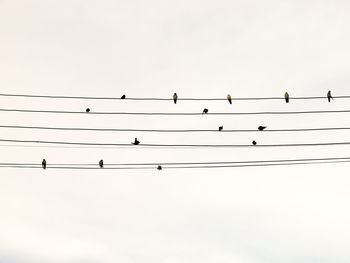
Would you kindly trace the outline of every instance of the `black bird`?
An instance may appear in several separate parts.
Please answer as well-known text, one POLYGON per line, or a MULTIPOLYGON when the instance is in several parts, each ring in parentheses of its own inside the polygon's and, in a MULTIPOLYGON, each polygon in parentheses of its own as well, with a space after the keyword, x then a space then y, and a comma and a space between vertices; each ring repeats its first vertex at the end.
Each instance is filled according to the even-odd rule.
POLYGON ((87 108, 86 111, 88 114, 90 112, 90 108, 87 108))
POLYGON ((132 144, 137 145, 141 144, 139 143, 141 142, 136 139, 138 138, 135 138, 134 142, 132 144))
POLYGON ((286 103, 289 103, 289 95, 287 91, 285 94, 285 99, 286 103))
POLYGON ((230 104, 232 104, 231 95, 229 93, 227 96, 227 100, 228 100, 230 104))
POLYGON ((333 98, 331 94, 331 93, 330 89, 327 94, 328 102, 332 101, 330 100, 332 99, 333 101, 333 98))
POLYGON ((258 129, 259 131, 263 131, 266 127, 267 126, 259 126, 258 129))
POLYGON ((222 131, 223 130, 223 126, 219 126, 219 131, 222 131))
POLYGON ((126 99, 126 95, 122 95, 121 98, 122 99, 126 99))
POLYGON ((43 159, 42 162, 42 168, 45 169, 46 169, 46 167, 47 163, 45 159, 43 159))
POLYGON ((176 93, 175 92, 173 96, 174 104, 178 103, 177 102, 177 99, 178 97, 176 93))
POLYGON ((254 139, 252 142, 253 145, 257 145, 257 143, 254 139))
POLYGON ((99 161, 99 167, 102 168, 104 167, 104 163, 102 159, 99 161))
POLYGON ((162 166, 160 165, 158 165, 157 170, 162 170, 162 166))
POLYGON ((208 113, 208 109, 206 108, 205 107, 202 113, 203 114, 207 114, 208 113))

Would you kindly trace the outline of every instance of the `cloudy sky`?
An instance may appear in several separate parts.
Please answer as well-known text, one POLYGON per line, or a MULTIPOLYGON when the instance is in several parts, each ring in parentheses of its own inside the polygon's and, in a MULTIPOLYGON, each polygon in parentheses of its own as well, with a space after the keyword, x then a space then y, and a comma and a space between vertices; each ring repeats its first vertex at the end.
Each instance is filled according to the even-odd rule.
MULTIPOLYGON (((292 96, 325 96, 329 89, 335 95, 349 95, 350 27, 350 2, 345 1, 231 1, 196 0, 176 1, 99 0, 48 1, 0 0, 0 93, 84 96, 171 97, 175 91, 181 97, 225 97, 229 93, 234 97, 282 96, 286 90, 292 96)), ((0 169, 0 263, 61 262, 65 263, 130 262, 242 262, 246 263, 297 262, 350 262, 350 257, 349 167, 347 163, 298 166, 148 171, 74 170, 0 169)), ((96 163, 103 158, 105 163, 128 162, 195 162, 337 157, 350 157, 349 146, 274 148, 155 149, 150 148, 57 148, 32 145, 1 143, 1 162, 41 163, 43 157, 50 163, 96 163)), ((254 129, 261 124, 273 129, 326 127, 350 127, 348 114, 261 116, 142 116, 56 115, 0 112, 1 125, 33 125, 102 128, 215 129, 221 124, 226 129, 254 129)), ((248 144, 254 139, 260 144, 350 141, 348 131, 292 133, 223 133, 175 134, 20 130, 0 128, 1 139, 84 141, 93 142, 129 143, 137 136, 142 143, 248 144)), ((15 108, 81 111, 88 107, 93 111, 128 111, 201 112, 205 106, 210 112, 332 110, 349 109, 347 100, 334 100, 331 104, 324 100, 296 101, 286 104, 282 101, 240 101, 230 105, 225 101, 180 101, 176 106, 170 101, 111 101, 55 100, 0 97, 0 108, 15 108)))

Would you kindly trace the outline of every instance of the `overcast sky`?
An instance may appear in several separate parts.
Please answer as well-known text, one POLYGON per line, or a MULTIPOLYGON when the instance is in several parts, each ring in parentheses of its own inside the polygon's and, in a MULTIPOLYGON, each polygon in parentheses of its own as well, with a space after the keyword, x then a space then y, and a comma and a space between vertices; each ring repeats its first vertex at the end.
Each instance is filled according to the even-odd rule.
MULTIPOLYGON (((229 93, 234 97, 282 96, 287 90, 291 96, 325 96, 329 89, 335 95, 349 95, 350 27, 350 1, 207 1, 203 0, 165 1, 106 0, 38 1, 0 0, 0 93, 87 96, 171 97, 175 91, 181 97, 225 97, 229 93)), ((186 170, 111 171, 103 170, 80 171, 0 169, 0 263, 29 263, 166 262, 241 262, 248 263, 301 262, 334 263, 350 261, 349 164, 324 164, 303 166, 186 170)), ((214 149, 84 148, 15 147, 5 143, 0 146, 2 162, 40 163, 44 157, 49 163, 96 163, 103 158, 105 163, 128 162, 190 162, 337 157, 350 157, 349 146, 294 148, 218 148, 214 149)), ((56 115, 1 112, 0 119, 1 125, 30 125, 102 128, 216 129, 221 124, 226 129, 256 129, 260 124, 272 129, 327 127, 350 127, 348 114, 262 116, 136 116, 56 115)), ((93 111, 128 111, 201 112, 205 106, 210 112, 332 110, 349 109, 347 100, 335 100, 329 104, 327 100, 293 101, 287 105, 282 101, 255 101, 235 102, 231 105, 224 101, 179 101, 176 106, 171 102, 53 100, 0 97, 0 108, 21 108, 84 111, 88 106, 93 111)), ((137 136, 142 143, 218 143, 249 144, 255 139, 259 144, 350 141, 349 131, 337 131, 298 133, 204 133, 194 134, 116 133, 1 129, 0 137, 4 139, 50 140, 127 143, 137 136)))

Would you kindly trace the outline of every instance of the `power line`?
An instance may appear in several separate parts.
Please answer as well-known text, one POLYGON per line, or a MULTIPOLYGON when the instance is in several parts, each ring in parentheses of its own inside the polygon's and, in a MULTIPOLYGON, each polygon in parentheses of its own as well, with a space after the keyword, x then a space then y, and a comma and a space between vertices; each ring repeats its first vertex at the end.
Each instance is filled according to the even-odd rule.
POLYGON ((212 115, 279 115, 302 114, 321 114, 344 113, 349 113, 350 110, 326 110, 304 111, 275 111, 253 112, 215 112, 204 114, 200 112, 90 112, 88 113, 84 111, 75 111, 53 110, 45 110, 23 109, 9 109, 1 108, 0 112, 13 112, 32 113, 67 114, 74 114, 97 115, 143 115, 166 116, 189 116, 212 115))
MULTIPOLYGON (((266 163, 274 163, 297 162, 302 162, 325 161, 346 160, 350 161, 350 157, 327 157, 323 158, 309 158, 287 159, 263 160, 234 161, 218 161, 196 162, 157 162, 135 163, 108 163, 104 162, 104 167, 109 166, 107 167, 114 166, 153 166, 158 165, 167 166, 190 165, 211 165, 234 164, 243 164, 266 163)), ((55 166, 98 166, 97 162, 95 163, 48 163, 46 167, 55 166)), ((25 166, 36 166, 41 167, 41 164, 37 163, 0 163, 0 166, 12 165, 25 166)))
MULTIPOLYGON (((172 101, 171 95, 169 98, 151 97, 128 97, 127 95, 125 99, 123 99, 120 97, 109 97, 87 96, 74 96, 52 95, 45 95, 23 94, 9 94, 1 93, 0 97, 16 97, 35 98, 58 99, 70 99, 93 100, 133 100, 156 101, 172 101)), ((264 100, 285 100, 284 96, 277 96, 275 97, 231 97, 231 100, 235 101, 264 100)), ((228 99, 224 96, 220 98, 195 98, 183 97, 185 98, 178 97, 177 101, 225 101, 228 99)), ((301 97, 295 96, 297 97, 290 97, 289 100, 304 100, 323 99, 327 99, 327 96, 299 96, 301 97)), ((340 96, 333 96, 334 99, 349 99, 350 95, 342 95, 340 96)))
POLYGON ((309 128, 282 129, 265 129, 264 131, 260 131, 257 129, 224 129, 220 131, 217 129, 148 129, 116 128, 94 128, 72 127, 58 127, 36 126, 9 125, 0 125, 0 128, 19 129, 30 129, 49 130, 53 130, 76 131, 88 131, 111 132, 149 132, 172 133, 176 133, 199 132, 214 132, 216 133, 221 132, 225 133, 240 132, 284 132, 292 132, 315 131, 319 131, 340 130, 350 130, 350 127, 331 127, 309 128))
MULTIPOLYGON (((186 166, 166 167, 162 167, 162 169, 199 169, 222 168, 237 168, 258 167, 281 166, 305 165, 320 164, 344 163, 350 163, 350 160, 341 160, 339 161, 332 161, 310 162, 305 162, 283 163, 277 163, 259 164, 225 165, 203 166, 186 166)), ((86 167, 64 166, 54 166, 52 167, 48 167, 47 169, 82 170, 151 170, 151 169, 155 171, 156 167, 143 166, 133 167, 108 167, 104 168, 92 167, 86 167)), ((20 165, 3 165, 5 166, 0 166, 0 168, 12 168, 33 169, 42 169, 41 167, 20 165)))
POLYGON ((309 147, 316 146, 331 146, 350 145, 350 142, 336 142, 314 143, 302 143, 280 144, 259 144, 255 145, 249 144, 159 144, 143 143, 139 145, 134 145, 131 143, 128 144, 124 143, 104 143, 82 142, 77 142, 57 141, 35 140, 28 140, 6 139, 0 139, 0 142, 21 143, 49 144, 66 145, 94 146, 112 146, 133 147, 135 148, 140 146, 147 147, 166 147, 171 148, 176 147, 203 148, 201 147, 208 148, 241 148, 252 147, 256 148, 267 147, 306 147, 311 146, 309 147))

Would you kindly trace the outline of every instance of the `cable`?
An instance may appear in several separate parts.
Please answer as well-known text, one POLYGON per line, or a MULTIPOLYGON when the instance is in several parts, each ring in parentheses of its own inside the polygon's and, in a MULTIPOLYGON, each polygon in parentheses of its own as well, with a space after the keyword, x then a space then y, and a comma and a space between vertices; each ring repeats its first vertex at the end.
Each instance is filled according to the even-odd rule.
POLYGON ((199 132, 222 132, 226 133, 239 132, 291 132, 314 131, 318 131, 341 130, 350 130, 350 127, 334 127, 312 128, 307 128, 285 129, 265 129, 264 131, 260 131, 257 129, 224 129, 220 131, 217 129, 132 129, 128 128, 124 129, 120 128, 93 128, 71 127, 57 127, 35 126, 8 125, 0 125, 0 128, 21 129, 30 129, 49 130, 53 130, 76 131, 88 131, 111 132, 149 132, 172 133, 176 133, 199 132))
MULTIPOLYGON (((133 100, 156 101, 172 101, 171 95, 169 98, 149 97, 126 97, 125 99, 121 99, 121 97, 107 97, 85 96, 74 96, 52 95, 42 95, 20 94, 8 94, 2 93, 0 96, 5 97, 16 97, 35 98, 58 99, 72 99, 95 100, 133 100)), ((239 100, 243 101, 256 100, 285 100, 285 98, 281 96, 282 97, 235 97, 237 98, 232 97, 231 100, 236 101, 234 100, 240 101, 239 100)), ((226 96, 219 98, 184 98, 178 97, 178 101, 226 101, 226 96)), ((290 97, 289 100, 302 100, 323 99, 327 99, 327 96, 302 96, 300 97, 290 97)), ((334 99, 349 99, 350 95, 342 95, 340 96, 333 96, 334 99)))
POLYGON ((178 112, 174 113, 172 112, 90 112, 88 113, 84 111, 73 111, 51 110, 44 110, 22 109, 9 109, 1 108, 0 112, 14 112, 33 113, 37 113, 70 114, 74 114, 97 115, 144 115, 167 116, 183 116, 206 115, 278 115, 301 114, 319 114, 342 113, 349 113, 350 110, 323 110, 325 111, 320 110, 316 111, 277 111, 255 112, 217 112, 209 113, 205 114, 197 112, 178 112))
POLYGON ((281 144, 263 144, 259 145, 243 144, 149 144, 145 143, 138 145, 134 145, 131 143, 127 144, 123 143, 101 143, 79 142, 56 141, 34 140, 28 140, 6 139, 0 139, 0 142, 23 143, 30 143, 47 144, 70 145, 95 146, 110 146, 137 147, 141 146, 148 147, 170 147, 168 148, 177 147, 187 147, 194 148, 201 147, 216 148, 220 147, 225 148, 233 148, 235 147, 240 148, 253 147, 257 148, 264 147, 284 147, 317 146, 333 146, 346 145, 350 145, 350 142, 337 142, 315 143, 303 143, 281 144))
MULTIPOLYGON (((162 162, 154 163, 156 162, 140 163, 104 163, 105 166, 154 166, 158 165, 167 166, 190 165, 208 165, 231 164, 243 164, 266 163, 275 163, 296 162, 300 162, 323 161, 350 160, 350 157, 327 157, 325 158, 312 158, 290 159, 264 160, 235 161, 227 161, 205 162, 162 162)), ((95 163, 67 163, 63 164, 55 163, 47 163, 48 167, 53 166, 98 166, 97 162, 95 163)), ((41 163, 0 163, 0 166, 12 165, 17 166, 15 165, 22 166, 36 166, 41 167, 41 163)))
MULTIPOLYGON (((205 166, 188 166, 166 167, 162 167, 162 169, 199 169, 222 168, 234 168, 253 167, 257 167, 280 166, 304 165, 320 164, 343 163, 349 163, 350 160, 346 160, 342 161, 336 161, 314 162, 305 162, 283 163, 260 164, 238 165, 227 165, 205 166)), ((147 170, 145 169, 151 170, 151 169, 155 170, 157 168, 155 167, 144 166, 138 167, 108 167, 104 168, 92 167, 85 167, 63 166, 55 166, 51 167, 47 167, 47 169, 53 169, 86 170, 147 170)), ((0 168, 14 168, 39 169, 43 169, 40 167, 29 166, 11 165, 5 166, 0 166, 0 168)))

